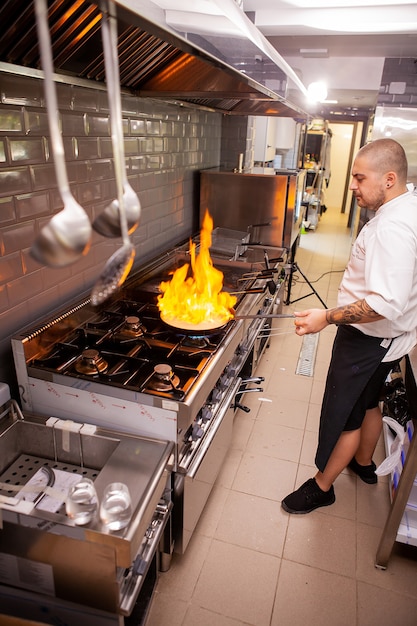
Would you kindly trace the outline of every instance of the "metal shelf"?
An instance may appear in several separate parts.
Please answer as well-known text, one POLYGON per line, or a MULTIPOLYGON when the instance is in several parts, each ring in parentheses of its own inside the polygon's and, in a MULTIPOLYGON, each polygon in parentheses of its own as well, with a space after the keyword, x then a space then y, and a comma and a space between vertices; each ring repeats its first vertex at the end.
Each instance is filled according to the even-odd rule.
MULTIPOLYGON (((396 541, 407 544, 417 546, 417 481, 414 480, 404 511, 402 518, 397 531, 396 541)), ((389 483, 389 487, 391 502, 392 503, 396 489, 398 489, 400 476, 402 474, 403 463, 390 474, 389 483)), ((384 424, 383 433, 384 435, 385 449, 388 456, 394 437, 388 425, 384 424)))
MULTIPOLYGON (((392 491, 392 484, 390 480, 390 491, 392 495, 392 501, 391 506, 380 540, 376 553, 375 566, 380 569, 386 569, 395 541, 399 541, 411 545, 417 545, 417 522, 410 523, 410 514, 415 501, 409 499, 412 492, 417 474, 417 424, 416 420, 417 402, 417 386, 416 382, 417 362, 417 347, 405 358, 406 365, 405 370, 405 383, 410 413, 413 422, 414 430, 399 478, 396 490, 392 491)), ((393 475, 390 479, 395 480, 393 475)))

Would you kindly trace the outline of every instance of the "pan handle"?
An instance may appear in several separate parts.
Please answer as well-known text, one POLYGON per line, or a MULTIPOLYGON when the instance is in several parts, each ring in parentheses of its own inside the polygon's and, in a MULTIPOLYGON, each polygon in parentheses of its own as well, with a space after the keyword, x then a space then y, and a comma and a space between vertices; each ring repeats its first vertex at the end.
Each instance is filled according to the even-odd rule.
POLYGON ((295 314, 278 314, 268 313, 264 313, 262 314, 250 314, 244 315, 246 314, 240 315, 238 314, 234 316, 235 321, 236 320, 247 319, 257 319, 280 318, 295 318, 295 314))
POLYGON ((244 289, 244 290, 229 292, 230 295, 244 294, 263 293, 264 293, 265 289, 265 286, 261 288, 244 289))

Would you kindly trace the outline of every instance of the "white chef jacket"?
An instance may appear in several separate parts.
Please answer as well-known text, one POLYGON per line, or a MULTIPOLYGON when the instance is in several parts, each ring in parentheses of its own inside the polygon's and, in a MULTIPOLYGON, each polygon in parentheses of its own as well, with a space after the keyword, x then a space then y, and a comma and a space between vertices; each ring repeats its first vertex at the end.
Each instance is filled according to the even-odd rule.
POLYGON ((352 324, 365 334, 389 340, 394 339, 383 361, 391 361, 402 357, 410 351, 416 343, 417 309, 417 196, 409 191, 381 206, 370 221, 364 225, 353 245, 350 259, 339 288, 338 306, 346 305, 358 300, 365 299, 368 305, 385 319, 361 324, 352 324))

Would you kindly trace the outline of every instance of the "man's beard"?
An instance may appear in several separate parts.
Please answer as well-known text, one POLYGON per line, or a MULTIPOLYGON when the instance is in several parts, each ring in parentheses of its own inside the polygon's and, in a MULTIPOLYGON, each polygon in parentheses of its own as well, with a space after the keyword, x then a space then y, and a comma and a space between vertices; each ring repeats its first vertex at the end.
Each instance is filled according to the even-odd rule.
POLYGON ((378 194, 375 194, 373 198, 368 199, 366 202, 362 196, 358 201, 359 206, 368 210, 376 211, 386 202, 385 193, 382 189, 378 194))

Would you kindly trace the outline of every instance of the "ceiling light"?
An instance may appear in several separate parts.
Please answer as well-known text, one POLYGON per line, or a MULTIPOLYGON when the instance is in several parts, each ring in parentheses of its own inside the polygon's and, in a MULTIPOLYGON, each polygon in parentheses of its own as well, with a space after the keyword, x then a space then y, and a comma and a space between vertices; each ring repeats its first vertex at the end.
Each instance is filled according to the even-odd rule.
POLYGON ((392 82, 389 84, 389 88, 388 93, 390 94, 401 95, 405 94, 406 88, 406 83, 404 82, 392 82))
POLYGON ((313 102, 321 102, 327 98, 327 88, 324 82, 319 81, 317 82, 311 82, 307 89, 309 100, 313 102))

